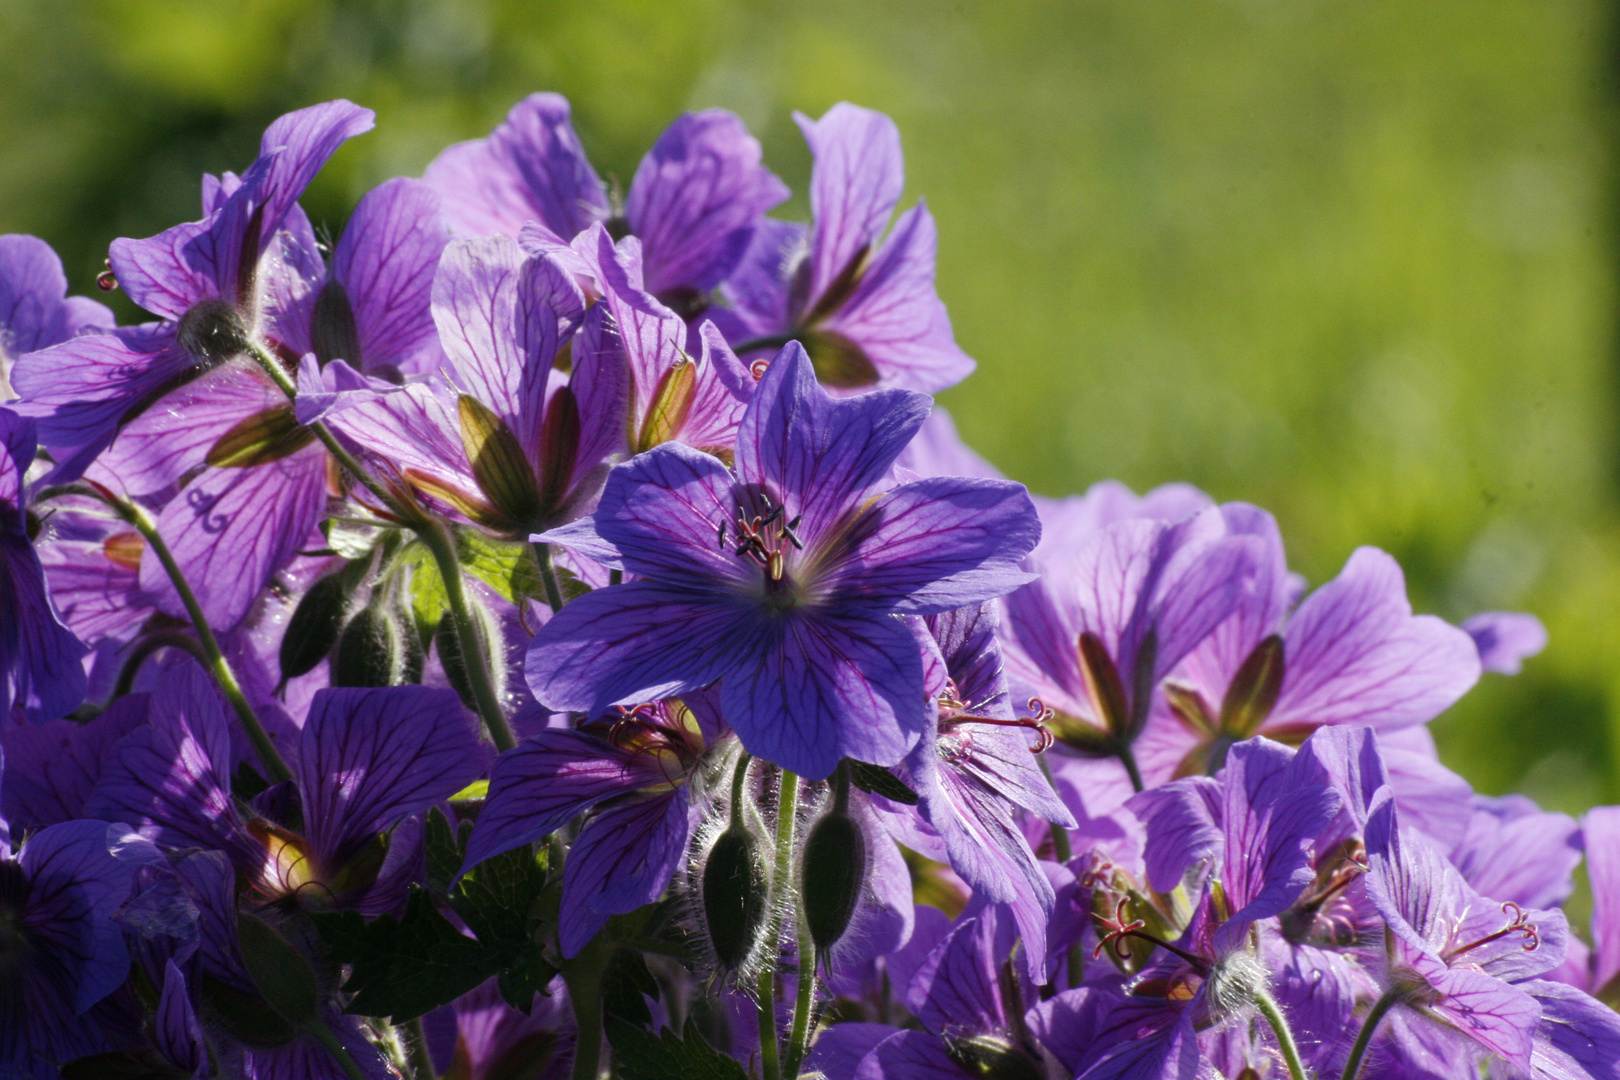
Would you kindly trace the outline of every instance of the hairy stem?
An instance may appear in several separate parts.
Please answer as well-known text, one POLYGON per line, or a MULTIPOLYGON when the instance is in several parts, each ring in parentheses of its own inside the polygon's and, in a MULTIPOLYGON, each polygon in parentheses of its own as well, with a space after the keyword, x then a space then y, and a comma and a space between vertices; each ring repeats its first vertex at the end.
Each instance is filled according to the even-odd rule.
POLYGON ((1292 1031, 1275 999, 1263 988, 1254 994, 1254 1003, 1273 1031, 1292 1080, 1311 1080, 1310 1074, 1306 1070, 1301 1059, 1292 1031))
POLYGON ((801 913, 798 923, 798 973, 797 992, 788 1048, 783 1068, 784 1080, 792 1080, 799 1075, 799 1068, 805 1054, 810 1024, 810 1016, 815 994, 817 956, 814 944, 801 913))
POLYGON ((445 524, 435 519, 426 519, 417 528, 418 535, 432 554, 444 584, 447 603, 457 635, 468 681, 480 714, 498 751, 504 752, 515 747, 515 738, 506 720, 493 684, 490 664, 466 595, 464 580, 453 537, 445 524))
MULTIPOLYGON (((763 1080, 792 1080, 791 1075, 783 1073, 780 1067, 775 1014, 776 994, 775 958, 781 955, 780 939, 787 907, 793 902, 792 871, 793 842, 796 822, 798 778, 796 774, 782 769, 780 776, 776 833, 775 865, 772 882, 772 900, 765 938, 774 950, 773 962, 759 975, 759 1019, 763 1080)), ((801 971, 805 959, 800 956, 801 971)))
POLYGON ((292 775, 246 698, 190 586, 151 517, 138 505, 127 500, 111 498, 108 503, 145 538, 148 546, 157 557, 174 586, 192 622, 205 663, 236 713, 272 783, 291 779, 292 775))
POLYGON ((564 604, 550 543, 535 541, 531 545, 545 589, 547 602, 554 613, 559 612, 564 604))
POLYGON ((307 1028, 309 1033, 329 1054, 338 1064, 348 1080, 368 1080, 353 1057, 324 1020, 318 1020, 307 1028))
MULTIPOLYGON (((516 744, 495 694, 487 661, 467 601, 455 545, 444 523, 413 506, 406 506, 375 479, 321 420, 308 426, 335 459, 389 511, 406 523, 421 539, 433 555, 445 585, 446 597, 478 710, 498 750, 504 752, 516 744)), ((297 385, 276 359, 261 344, 252 345, 254 359, 291 401, 296 399, 297 385)))
POLYGON ((420 1017, 399 1026, 403 1039, 412 1080, 435 1080, 436 1075, 427 1046, 425 1032, 420 1017))
POLYGON ((1384 1016, 1399 1000, 1399 995, 1392 989, 1378 999, 1373 1006, 1359 1031, 1346 1062, 1342 1076, 1343 1080, 1356 1080, 1361 1069, 1363 1061, 1377 1027, 1384 1016))

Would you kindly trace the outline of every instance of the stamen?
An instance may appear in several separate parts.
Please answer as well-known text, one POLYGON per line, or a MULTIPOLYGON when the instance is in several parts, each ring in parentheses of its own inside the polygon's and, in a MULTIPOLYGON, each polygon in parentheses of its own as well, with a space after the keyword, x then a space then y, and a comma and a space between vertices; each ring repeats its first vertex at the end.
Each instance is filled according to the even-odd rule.
POLYGON ((1128 920, 1126 916, 1127 899, 1123 897, 1117 901, 1115 916, 1111 919, 1093 912, 1090 916, 1107 930, 1093 951, 1093 959, 1099 958, 1104 947, 1111 947, 1114 956, 1121 961, 1130 960, 1132 954, 1124 939, 1132 937, 1147 941, 1174 954, 1202 972, 1208 970, 1208 963, 1203 959, 1146 931, 1147 923, 1143 920, 1128 920))
POLYGON ((723 551, 726 546, 727 522, 723 517, 719 523, 717 532, 718 538, 718 548, 723 551))
POLYGON ((770 361, 766 359, 758 359, 750 363, 749 368, 751 375, 756 382, 762 380, 769 366, 770 361))
POLYGON ((1443 958, 1449 960, 1515 932, 1521 933, 1526 943, 1521 947, 1525 951, 1535 951, 1540 945, 1539 931, 1536 925, 1528 920, 1526 913, 1519 905, 1511 901, 1506 901, 1501 904, 1502 913, 1512 915, 1512 920, 1507 926, 1496 932, 1478 940, 1445 953, 1443 958))
POLYGON ((118 288, 118 283, 115 275, 109 264, 108 268, 99 273, 95 279, 98 289, 104 292, 110 292, 118 288))

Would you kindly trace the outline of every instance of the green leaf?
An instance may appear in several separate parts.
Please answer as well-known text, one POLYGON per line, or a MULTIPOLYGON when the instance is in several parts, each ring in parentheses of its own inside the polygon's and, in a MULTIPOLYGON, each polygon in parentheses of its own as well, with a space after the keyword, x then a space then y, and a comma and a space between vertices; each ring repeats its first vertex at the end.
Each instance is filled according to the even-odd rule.
POLYGON ((611 1015, 606 1022, 606 1030, 613 1049, 616 1071, 621 1080, 747 1080, 747 1074, 740 1063, 712 1048, 689 1020, 683 1038, 666 1028, 657 1035, 611 1015))
POLYGON ((440 896, 448 895, 451 885, 464 860, 464 836, 458 836, 456 829, 442 811, 435 807, 428 812, 425 835, 426 881, 429 889, 440 896))
POLYGON ((237 916, 238 940, 243 960, 261 996, 287 1022, 300 1028, 316 1020, 318 1004, 317 982, 313 969, 298 949, 265 921, 249 913, 239 912, 237 916))
POLYGON ((437 910, 428 892, 413 885, 404 914, 398 918, 386 914, 367 923, 355 911, 312 915, 332 962, 352 966, 345 988, 353 997, 346 1011, 352 1014, 391 1017, 395 1022, 413 1019, 472 990, 490 976, 499 972, 507 959, 500 950, 465 936, 437 910))
POLYGON ((523 598, 544 596, 544 587, 532 555, 526 543, 496 540, 476 530, 463 528, 457 531, 457 552, 463 568, 510 602, 519 603, 523 598))
POLYGON ((917 793, 885 768, 847 758, 851 766, 850 779, 858 789, 871 794, 877 794, 904 805, 915 805, 920 801, 917 793))
POLYGON ((413 543, 403 548, 394 564, 393 572, 410 574, 406 593, 410 612, 420 641, 425 649, 449 606, 443 579, 431 555, 421 543, 413 543))
POLYGON ((660 998, 660 989, 650 970, 642 953, 632 948, 621 947, 614 950, 602 977, 602 1000, 605 1013, 642 1026, 651 1025, 652 1015, 645 997, 660 998))
POLYGON ((536 904, 547 882, 547 874, 543 862, 525 845, 485 861, 468 871, 450 897, 450 904, 482 942, 497 948, 514 948, 528 945, 533 940, 532 929, 536 920, 536 904))

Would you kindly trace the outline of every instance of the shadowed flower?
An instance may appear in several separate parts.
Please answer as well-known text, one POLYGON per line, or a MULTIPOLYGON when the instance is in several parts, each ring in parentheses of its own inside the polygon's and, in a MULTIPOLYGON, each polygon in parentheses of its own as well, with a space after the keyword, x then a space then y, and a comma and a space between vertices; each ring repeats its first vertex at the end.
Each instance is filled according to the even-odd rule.
POLYGON ((78 335, 110 330, 115 322, 108 307, 90 298, 66 296, 68 285, 59 256, 42 240, 25 234, 0 235, 0 401, 13 397, 8 375, 15 357, 60 343, 78 335))

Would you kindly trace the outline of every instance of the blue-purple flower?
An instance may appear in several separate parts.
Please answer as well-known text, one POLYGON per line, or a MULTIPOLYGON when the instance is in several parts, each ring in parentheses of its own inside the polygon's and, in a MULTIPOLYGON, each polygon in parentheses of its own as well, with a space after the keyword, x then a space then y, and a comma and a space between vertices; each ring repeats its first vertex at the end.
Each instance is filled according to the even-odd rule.
POLYGON ((929 615, 1006 594, 1030 578, 1016 566, 1038 539, 1038 520, 1021 486, 1003 481, 935 477, 881 490, 890 465, 926 417, 928 398, 901 390, 836 401, 817 385, 804 350, 790 344, 771 364, 747 408, 736 442, 735 467, 677 443, 662 444, 613 471, 594 516, 541 536, 634 576, 633 582, 594 591, 568 605, 536 635, 528 654, 526 675, 539 700, 553 708, 588 712, 679 694, 720 680, 721 710, 750 752, 812 779, 825 778, 845 756, 884 765, 898 763, 927 728, 937 709, 925 691, 920 653, 900 615, 929 615))

